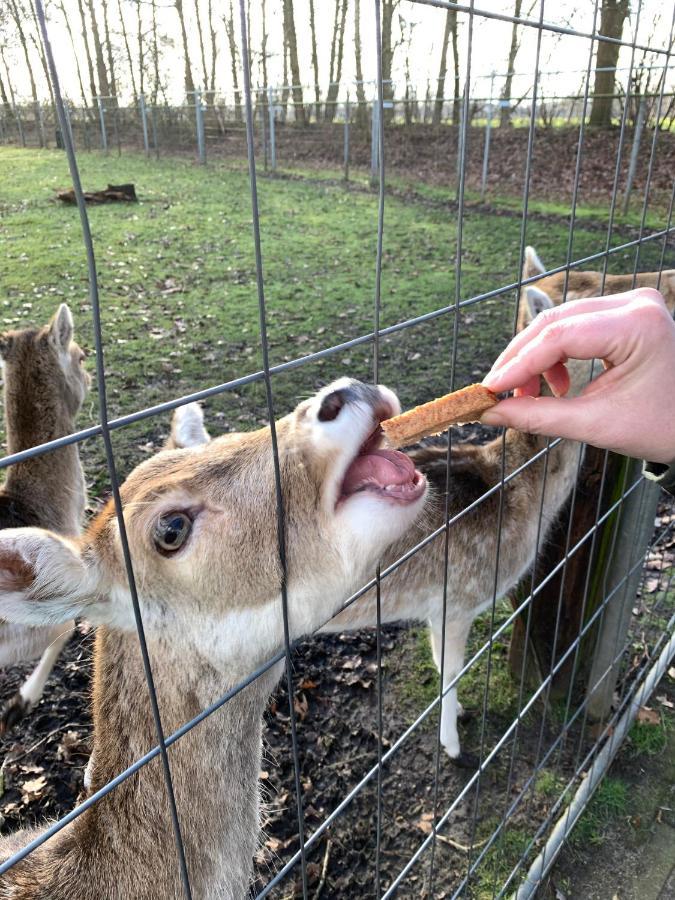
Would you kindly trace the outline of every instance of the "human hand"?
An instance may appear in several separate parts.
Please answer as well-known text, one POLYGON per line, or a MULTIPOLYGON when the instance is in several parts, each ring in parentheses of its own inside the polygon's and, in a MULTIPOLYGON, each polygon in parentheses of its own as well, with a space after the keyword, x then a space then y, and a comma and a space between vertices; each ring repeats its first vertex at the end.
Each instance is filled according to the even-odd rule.
POLYGON ((504 400, 484 413, 481 420, 484 424, 509 426, 526 432, 571 438, 631 456, 668 464, 675 460, 675 325, 660 293, 652 288, 642 288, 619 295, 571 301, 539 314, 528 327, 517 335, 497 360, 482 383, 492 391, 500 392, 514 389, 514 397, 504 400), (569 378, 565 363, 570 359, 601 359, 606 370, 584 388, 578 397, 568 398, 569 378), (548 383, 555 397, 539 397, 541 374, 548 383))

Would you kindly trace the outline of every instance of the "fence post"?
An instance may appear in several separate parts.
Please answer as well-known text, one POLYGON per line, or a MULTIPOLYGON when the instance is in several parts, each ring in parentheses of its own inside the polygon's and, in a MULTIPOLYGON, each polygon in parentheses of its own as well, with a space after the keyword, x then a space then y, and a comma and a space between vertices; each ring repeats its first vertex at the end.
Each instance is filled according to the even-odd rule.
POLYGON ((25 134, 23 129, 23 125, 20 114, 19 110, 14 101, 12 99, 12 107, 20 138, 22 147, 26 148, 25 134))
POLYGON ((204 129, 203 108, 201 102, 201 91, 194 91, 195 112, 198 150, 199 160, 203 166, 206 162, 206 151, 204 129))
POLYGON ((108 145, 106 128, 105 117, 105 108, 101 97, 96 97, 98 106, 101 136, 101 147, 104 153, 108 154, 108 145))
POLYGON ((377 184, 379 171, 379 104, 376 99, 372 104, 371 129, 371 185, 377 184))
MULTIPOLYGON (((640 145, 646 117, 646 98, 642 95, 639 105, 637 118, 635 126, 627 179, 623 208, 623 213, 625 216, 628 211, 632 189, 638 161, 640 145)), ((628 102, 628 96, 625 101, 628 102)))
POLYGON ((481 199, 484 199, 486 190, 488 176, 489 158, 491 130, 491 123, 493 111, 493 92, 495 73, 493 69, 490 78, 490 93, 486 124, 483 163, 481 183, 481 199))
POLYGON ((264 162, 264 171, 267 172, 268 168, 268 152, 266 128, 265 94, 263 91, 259 107, 260 111, 261 127, 262 151, 264 162))
POLYGON ((139 94, 139 105, 143 136, 144 150, 146 157, 149 155, 149 143, 146 106, 145 102, 145 98, 143 94, 139 94))
POLYGON ((268 104, 269 126, 270 159, 270 163, 272 171, 276 171, 276 153, 275 130, 275 109, 273 93, 273 89, 269 86, 268 91, 268 104))
POLYGON ((75 145, 72 127, 69 104, 64 100, 63 106, 64 116, 70 139, 74 149, 75 145))
MULTIPOLYGON (((614 546, 603 579, 602 596, 607 596, 615 592, 607 605, 602 619, 588 683, 588 714, 592 720, 604 720, 610 712, 621 660, 616 660, 617 653, 625 643, 637 590, 642 574, 642 567, 636 564, 643 557, 654 529, 654 522, 660 489, 655 483, 645 480, 641 486, 633 490, 625 499, 620 507, 614 546)), ((628 467, 627 487, 640 478, 642 466, 639 460, 629 460, 628 467)))
POLYGON ((345 106, 344 139, 344 180, 349 181, 349 153, 350 149, 349 145, 350 133, 350 102, 349 93, 348 91, 345 106))
POLYGON ((155 157, 158 161, 159 157, 158 137, 157 120, 157 116, 156 103, 154 103, 151 108, 151 121, 153 141, 153 145, 155 153, 155 157))

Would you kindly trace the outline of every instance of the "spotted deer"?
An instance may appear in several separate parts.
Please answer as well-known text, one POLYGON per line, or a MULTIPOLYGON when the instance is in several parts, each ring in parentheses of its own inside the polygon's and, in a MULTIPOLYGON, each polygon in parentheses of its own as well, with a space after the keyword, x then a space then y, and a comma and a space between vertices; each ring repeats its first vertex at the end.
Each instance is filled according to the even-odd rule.
MULTIPOLYGON (((567 276, 567 287, 565 291, 566 275, 565 271, 543 277, 529 285, 524 285, 521 291, 518 313, 518 331, 522 330, 528 323, 531 311, 528 307, 528 302, 537 312, 546 308, 551 302, 556 306, 565 300, 572 300, 621 293, 637 287, 653 287, 659 289, 671 313, 675 312, 675 269, 665 270, 661 272, 647 272, 625 275, 608 274, 603 277, 602 272, 592 271, 577 271, 571 268, 567 276)), ((545 274, 546 268, 533 247, 529 246, 525 249, 522 271, 523 280, 545 274)))
MULTIPOLYGON (((121 488, 125 522, 164 731, 173 732, 263 664, 283 646, 282 571, 278 550, 275 480, 270 427, 253 432, 230 434, 190 448, 163 451, 138 466, 121 488)), ((342 378, 299 406, 276 425, 286 528, 288 619, 291 640, 317 629, 369 575, 381 555, 412 526, 424 507, 428 484, 405 454, 382 449, 379 422, 400 409, 391 391, 342 378)), ((22 625, 58 624, 83 616, 98 626, 94 653, 93 752, 89 791, 98 790, 156 744, 115 512, 109 503, 79 537, 71 538, 38 527, 0 531, 0 615, 22 625)), ((171 747, 169 758, 193 895, 203 900, 240 900, 247 895, 259 827, 258 794, 263 710, 283 667, 278 664, 241 690, 171 747)), ((0 900, 155 900, 182 896, 171 836, 171 823, 160 762, 155 758, 0 877, 0 900)), ((0 861, 40 833, 40 828, 24 830, 0 842, 0 861)))
MULTIPOLYGON (((75 421, 89 387, 89 377, 83 367, 84 353, 73 339, 73 320, 68 305, 62 304, 47 326, 6 332, 0 336, 0 354, 3 366, 5 423, 8 453, 13 454, 72 433, 75 429, 75 421)), ((75 536, 80 532, 86 501, 86 490, 77 444, 70 444, 45 454, 23 460, 10 466, 0 492, 0 529, 23 526, 40 526, 58 534, 75 536)), ((0 735, 20 720, 41 698, 45 684, 62 649, 72 635, 75 622, 71 619, 28 624, 9 622, 0 617, 0 668, 40 657, 37 667, 0 711, 0 735)))

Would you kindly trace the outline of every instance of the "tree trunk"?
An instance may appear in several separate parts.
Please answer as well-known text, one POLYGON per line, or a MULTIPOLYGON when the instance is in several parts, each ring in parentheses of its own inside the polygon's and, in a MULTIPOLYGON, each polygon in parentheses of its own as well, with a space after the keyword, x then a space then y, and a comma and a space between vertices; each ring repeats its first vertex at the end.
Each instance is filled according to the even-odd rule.
POLYGON ((91 30, 94 46, 96 61, 96 68, 98 77, 99 91, 99 96, 110 97, 110 90, 107 72, 104 59, 102 45, 94 8, 93 0, 86 0, 87 7, 90 15, 91 23, 91 30))
MULTIPOLYGON (((138 104, 138 95, 137 84, 135 76, 132 56, 126 27, 121 2, 121 0, 118 0, 118 4, 119 18, 121 26, 124 45, 126 51, 132 88, 134 105, 138 104)), ((139 57, 139 63, 142 67, 142 61, 139 57)))
POLYGON ((453 34, 453 38, 456 44, 457 24, 457 14, 455 10, 447 10, 439 71, 433 117, 432 123, 437 126, 441 123, 445 90, 445 81, 447 70, 447 58, 448 46, 451 32, 453 34))
MULTIPOLYGON (((211 52, 211 69, 209 87, 210 91, 214 94, 213 100, 215 105, 215 86, 216 76, 217 50, 217 45, 216 32, 213 23, 213 5, 212 0, 208 0, 208 21, 210 38, 211 52)), ((264 17, 264 0, 263 1, 263 19, 264 17)))
POLYGON ((153 87, 151 100, 153 107, 156 106, 160 87, 159 60, 159 47, 157 23, 157 9, 155 0, 152 0, 152 25, 153 45, 152 50, 153 72, 153 87))
POLYGON ((282 121, 286 122, 289 91, 289 74, 288 59, 289 53, 287 40, 285 31, 284 30, 283 45, 283 86, 281 96, 281 107, 282 121))
POLYGON ((235 37, 235 31, 233 7, 232 0, 230 0, 229 9, 229 16, 223 18, 229 45, 233 86, 235 98, 235 119, 238 123, 242 121, 242 116, 241 99, 239 91, 237 54, 237 47, 235 37))
POLYGON ((5 88, 4 81, 0 74, 0 99, 6 114, 9 114, 11 111, 11 106, 9 98, 5 88))
POLYGON ((368 116, 364 84, 363 85, 362 52, 360 20, 360 0, 355 0, 354 30, 355 65, 357 106, 357 125, 363 127, 367 125, 368 120, 368 116))
POLYGON ((17 31, 23 52, 31 86, 31 92, 34 105, 36 128, 38 134, 40 146, 44 147, 44 140, 39 108, 39 103, 35 79, 28 49, 28 45, 22 23, 25 19, 25 11, 18 7, 16 0, 9 0, 9 6, 17 31))
MULTIPOLYGON (((512 26, 511 42, 507 64, 507 70, 506 79, 501 94, 501 99, 505 103, 501 106, 500 113, 500 127, 509 127, 511 123, 511 113, 510 106, 505 104, 507 100, 510 104, 515 61, 518 50, 518 24, 514 22, 512 26)), ((522 5, 522 0, 515 0, 514 17, 520 17, 522 5)))
POLYGON ((118 107, 117 87, 112 49, 112 43, 110 38, 110 34, 108 16, 108 7, 107 0, 102 0, 104 23, 104 29, 107 53, 110 88, 111 93, 114 100, 114 105, 118 107))
MULTIPOLYGON (((267 52, 268 36, 266 22, 266 0, 262 0, 261 8, 262 20, 261 53, 262 85, 266 93, 269 84, 268 81, 267 58, 267 52)), ((267 103, 267 95, 265 92, 265 98, 262 102, 267 103)))
MULTIPOLYGON (((348 0, 342 0, 339 28, 337 32, 337 44, 336 51, 334 55, 334 68, 331 66, 331 78, 327 94, 325 120, 331 123, 335 118, 337 98, 339 91, 342 70, 346 19, 347 14, 348 0)), ((337 19, 337 13, 340 6, 340 0, 337 1, 336 8, 336 21, 337 19)))
POLYGON ((76 71, 82 99, 84 109, 86 109, 88 105, 79 59, 77 55, 76 46, 73 33, 69 21, 69 17, 64 5, 63 0, 60 0, 58 7, 62 14, 65 26, 70 39, 73 55, 76 65, 76 71))
POLYGON ((139 84, 138 82, 139 95, 145 95, 145 58, 144 39, 142 23, 141 3, 137 1, 136 6, 137 19, 136 20, 136 42, 138 50, 139 84))
POLYGON ((296 34, 293 10, 293 0, 283 0, 284 4, 283 10, 284 32, 289 51, 289 58, 292 81, 292 89, 295 117, 295 121, 301 125, 305 125, 305 116, 302 86, 299 65, 296 34))
POLYGON ((460 71, 457 23, 455 20, 455 26, 452 30, 451 35, 451 40, 453 56, 454 75, 453 90, 453 103, 452 124, 456 126, 459 125, 461 114, 460 71))
MULTIPOLYGON (((392 43, 392 34, 393 14, 400 0, 382 0, 382 64, 383 98, 384 102, 393 102, 393 85, 391 79, 394 50, 392 43)), ((385 122, 393 118, 393 109, 386 109, 385 114, 385 122)))
MULTIPOLYGON (((599 40, 597 50, 594 89, 589 125, 601 128, 610 128, 612 123, 613 96, 615 88, 615 71, 621 46, 599 40), (601 69, 610 69, 610 71, 601 71, 601 69)), ((629 0, 602 0, 601 19, 599 33, 605 36, 620 39, 622 35, 624 22, 629 12, 629 0)))
POLYGON ((209 81, 208 76, 208 69, 206 60, 205 49, 199 5, 199 0, 194 0, 197 30, 199 39, 200 51, 203 75, 203 86, 205 90, 208 90, 209 81))
POLYGON ((187 95, 194 95, 195 89, 192 73, 189 53, 187 32, 184 18, 182 0, 174 0, 175 6, 179 19, 183 44, 184 62, 184 77, 185 91, 187 95))
POLYGON ((82 36, 84 45, 89 78, 89 81, 92 103, 95 103, 95 98, 98 94, 94 72, 94 68, 89 41, 89 30, 87 24, 83 0, 78 0, 78 6, 82 27, 82 36))
POLYGON ((315 121, 319 121, 320 98, 319 75, 317 50, 316 35, 316 29, 314 5, 314 0, 309 0, 310 28, 312 54, 311 59, 314 75, 315 105, 315 121))
POLYGON ((53 108, 55 103, 47 61, 40 38, 40 29, 36 11, 33 0, 29 0, 29 6, 34 25, 37 38, 31 33, 32 41, 40 59, 49 93, 52 106, 53 108))

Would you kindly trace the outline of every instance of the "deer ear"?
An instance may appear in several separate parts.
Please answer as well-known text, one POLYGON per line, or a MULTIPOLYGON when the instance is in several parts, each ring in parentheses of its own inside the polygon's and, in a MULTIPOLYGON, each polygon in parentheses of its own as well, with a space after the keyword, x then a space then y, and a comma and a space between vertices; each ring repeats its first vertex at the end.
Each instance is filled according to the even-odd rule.
POLYGON ((74 328, 73 317, 67 304, 62 303, 49 324, 49 333, 51 338, 58 350, 67 351, 73 338, 74 328))
POLYGON ((172 417, 171 434, 165 445, 165 449, 178 448, 187 448, 199 446, 210 442, 211 438, 204 426, 204 419, 202 409, 197 402, 192 402, 176 409, 172 417))
POLYGON ((544 265, 535 250, 532 246, 527 246, 525 249, 522 272, 522 276, 523 280, 533 277, 539 274, 544 274, 546 270, 544 265))
POLYGON ((526 289, 526 296, 528 312, 528 316, 530 321, 536 317, 540 313, 551 308, 555 305, 551 298, 543 290, 529 285, 526 289))
POLYGON ((55 624, 90 613, 93 608, 101 605, 101 587, 96 566, 84 562, 79 544, 48 531, 37 528, 19 528, 0 531, 0 618, 10 622, 30 625, 55 624))

